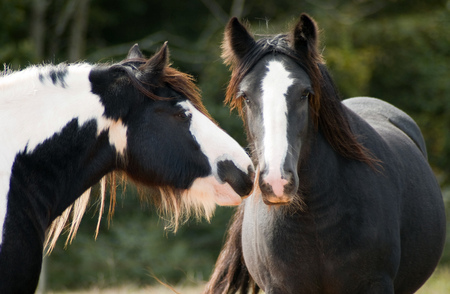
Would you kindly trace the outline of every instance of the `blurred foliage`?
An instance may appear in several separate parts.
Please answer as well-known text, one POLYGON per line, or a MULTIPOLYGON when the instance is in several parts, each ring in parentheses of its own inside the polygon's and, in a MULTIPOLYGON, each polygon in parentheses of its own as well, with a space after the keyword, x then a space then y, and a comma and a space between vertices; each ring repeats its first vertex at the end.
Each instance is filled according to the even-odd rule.
POLYGON ((64 249, 65 235, 60 238, 55 249, 49 257, 48 276, 48 283, 51 289, 73 289, 91 287, 115 287, 125 283, 141 286, 157 283, 155 278, 172 283, 186 283, 205 280, 209 277, 213 264, 219 253, 228 221, 234 210, 230 208, 219 208, 216 213, 211 223, 190 220, 179 229, 176 235, 164 229, 165 223, 153 209, 139 200, 138 194, 134 186, 130 184, 127 187, 127 193, 118 198, 115 215, 108 227, 107 215, 103 217, 98 238, 94 240, 94 234, 97 222, 96 204, 92 205, 84 219, 75 240, 64 249))
MULTIPOLYGON (((222 104, 229 73, 220 60, 220 45, 227 20, 234 15, 246 20, 256 34, 269 34, 287 31, 294 24, 300 12, 307 12, 317 20, 321 31, 323 53, 343 97, 370 96, 381 98, 403 109, 418 122, 426 139, 430 162, 442 184, 447 204, 449 206, 450 161, 450 0, 305 0, 301 1, 283 0, 274 1, 244 0, 145 1, 134 0, 1 0, 0 5, 0 61, 13 69, 18 69, 34 63, 85 60, 89 62, 109 62, 121 60, 136 41, 147 55, 152 54, 164 41, 168 40, 174 66, 195 76, 203 92, 205 105, 220 125, 244 146, 246 142, 240 119, 222 104), (72 29, 81 24, 88 26, 86 32, 72 29), (84 46, 79 46, 74 40, 81 34, 84 46), (88 6, 81 6, 82 1, 88 2, 88 6)), ((95 212, 94 207, 83 220, 79 233, 73 244, 64 251, 62 239, 49 259, 49 287, 54 288, 80 288, 94 285, 109 286, 125 283, 147 284, 156 282, 151 275, 171 283, 192 279, 207 279, 221 246, 227 224, 233 209, 220 207, 210 224, 191 222, 182 227, 176 235, 164 231, 164 223, 151 207, 142 207, 133 188, 129 188, 118 206, 110 229, 104 221, 97 241, 92 240, 97 219, 89 217, 95 212)), ((444 254, 443 262, 450 262, 450 247, 444 254)))
POLYGON ((347 25, 342 29, 340 34, 327 38, 327 47, 324 53, 329 65, 344 98, 363 94, 384 99, 402 109, 415 119, 422 129, 428 147, 429 159, 431 163, 446 184, 449 184, 450 148, 450 43, 450 18, 448 10, 437 10, 397 16, 394 20, 389 16, 372 21, 347 25))

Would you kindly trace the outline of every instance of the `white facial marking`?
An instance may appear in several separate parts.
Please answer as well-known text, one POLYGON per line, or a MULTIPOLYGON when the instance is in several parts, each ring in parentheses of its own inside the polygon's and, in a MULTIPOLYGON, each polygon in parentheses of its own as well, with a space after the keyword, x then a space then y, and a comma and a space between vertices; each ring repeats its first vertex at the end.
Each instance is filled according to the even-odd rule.
POLYGON ((288 150, 287 129, 287 108, 286 95, 289 87, 293 84, 294 79, 290 78, 290 73, 286 70, 281 61, 270 61, 267 65, 268 70, 265 77, 263 78, 261 86, 262 90, 262 107, 264 130, 263 144, 264 148, 264 160, 269 169, 267 176, 263 179, 271 185, 276 196, 283 196, 284 185, 288 182, 283 179, 281 173, 286 155, 288 150))
POLYGON ((195 137, 200 146, 202 151, 207 157, 213 170, 213 174, 217 175, 217 162, 226 159, 233 161, 236 166, 246 173, 248 166, 252 166, 252 163, 248 156, 240 145, 224 131, 199 111, 188 101, 178 103, 185 109, 186 109, 188 113, 192 114, 190 129, 191 134, 195 137))
MULTIPOLYGON (((253 166, 251 160, 239 144, 225 132, 199 111, 188 101, 179 102, 180 106, 186 109, 187 113, 192 115, 190 127, 190 133, 194 136, 202 151, 208 159, 210 165, 212 169, 212 173, 216 182, 214 186, 216 198, 216 202, 220 205, 236 205, 240 203, 240 197, 227 183, 223 183, 218 176, 217 163, 223 160, 230 160, 247 175, 248 171, 248 166, 253 166), (238 201, 236 197, 239 197, 239 203, 238 201)), ((210 179, 207 183, 212 183, 210 179)))
POLYGON ((88 64, 77 64, 67 66, 68 73, 64 76, 64 85, 59 81, 54 85, 49 77, 49 67, 32 67, 0 78, 0 141, 2 145, 0 149, 0 245, 3 237, 3 224, 6 216, 7 198, 11 173, 11 169, 17 153, 26 150, 29 154, 40 144, 60 131, 72 120, 77 118, 79 127, 91 120, 97 120, 98 133, 109 128, 109 140, 111 145, 115 146, 116 150, 123 153, 126 147, 126 128, 121 121, 114 121, 103 116, 105 109, 98 96, 91 92, 91 84, 88 77, 93 66, 88 64), (40 81, 39 74, 44 77, 40 81))

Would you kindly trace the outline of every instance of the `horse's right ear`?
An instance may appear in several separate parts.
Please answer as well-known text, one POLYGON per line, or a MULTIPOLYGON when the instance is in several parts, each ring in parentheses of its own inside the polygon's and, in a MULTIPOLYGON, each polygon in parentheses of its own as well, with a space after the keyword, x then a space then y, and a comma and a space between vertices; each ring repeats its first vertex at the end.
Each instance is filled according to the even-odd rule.
POLYGON ((228 23, 225 29, 224 38, 222 45, 222 58, 224 59, 224 63, 228 65, 235 66, 255 45, 255 41, 246 28, 239 21, 236 17, 233 17, 228 23))
POLYGON ((166 41, 158 52, 156 53, 140 68, 143 79, 141 79, 148 82, 151 81, 159 81, 159 80, 163 73, 164 69, 168 66, 169 62, 169 53, 168 46, 166 41))

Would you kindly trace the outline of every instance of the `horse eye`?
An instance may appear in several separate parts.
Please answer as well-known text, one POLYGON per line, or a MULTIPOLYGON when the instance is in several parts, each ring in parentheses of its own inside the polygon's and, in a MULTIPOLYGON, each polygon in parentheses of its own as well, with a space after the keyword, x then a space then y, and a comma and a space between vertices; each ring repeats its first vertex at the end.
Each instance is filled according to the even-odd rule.
POLYGON ((239 98, 244 100, 245 102, 245 103, 249 104, 250 103, 250 99, 247 97, 246 93, 240 93, 239 98))
POLYGON ((304 99, 308 99, 311 93, 309 91, 305 91, 302 95, 301 98, 304 99))
POLYGON ((189 120, 192 116, 192 114, 190 113, 188 113, 184 110, 179 112, 176 114, 176 117, 183 121, 185 121, 189 120))

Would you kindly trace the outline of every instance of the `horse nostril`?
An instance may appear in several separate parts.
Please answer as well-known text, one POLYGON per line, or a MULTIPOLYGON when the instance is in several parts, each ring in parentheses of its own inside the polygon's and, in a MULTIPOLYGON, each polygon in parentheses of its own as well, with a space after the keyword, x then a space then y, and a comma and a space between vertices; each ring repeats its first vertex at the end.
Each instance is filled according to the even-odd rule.
POLYGON ((285 198, 296 193, 296 191, 298 188, 298 179, 295 173, 289 172, 284 172, 282 177, 272 177, 261 172, 262 181, 259 181, 259 186, 262 193, 267 197, 276 198, 276 197, 280 198, 285 198))
POLYGON ((284 193, 287 194, 293 194, 296 185, 294 184, 292 180, 290 180, 284 187, 284 193))
POLYGON ((260 187, 261 192, 264 194, 269 194, 273 193, 272 189, 270 185, 264 181, 260 181, 259 185, 260 187))
POLYGON ((251 192, 253 185, 253 178, 249 174, 253 169, 250 165, 248 168, 248 173, 240 169, 230 160, 224 160, 217 163, 217 169, 219 178, 224 182, 226 182, 232 187, 234 191, 242 197, 247 195, 251 192))
POLYGON ((285 194, 292 194, 296 188, 297 185, 296 182, 294 174, 291 172, 286 172, 286 173, 283 178, 287 181, 287 182, 284 187, 285 194))

